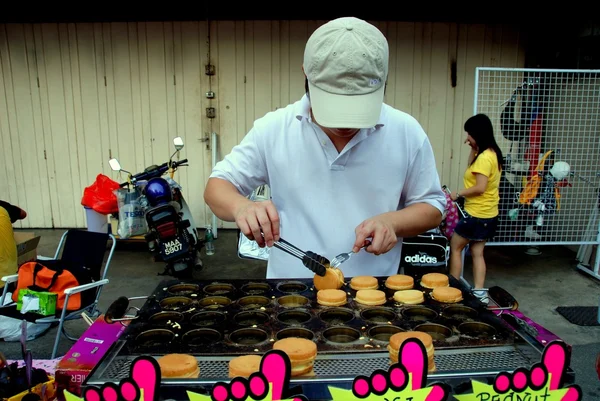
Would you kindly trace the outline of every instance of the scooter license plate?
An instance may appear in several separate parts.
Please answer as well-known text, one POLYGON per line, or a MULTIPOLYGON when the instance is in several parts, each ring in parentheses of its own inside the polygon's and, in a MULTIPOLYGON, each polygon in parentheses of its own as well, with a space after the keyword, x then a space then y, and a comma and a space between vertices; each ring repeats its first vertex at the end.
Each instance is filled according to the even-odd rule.
POLYGON ((166 256, 170 256, 171 255, 176 254, 184 250, 184 244, 180 239, 176 238, 174 239, 169 241, 163 242, 162 246, 164 255, 166 256))

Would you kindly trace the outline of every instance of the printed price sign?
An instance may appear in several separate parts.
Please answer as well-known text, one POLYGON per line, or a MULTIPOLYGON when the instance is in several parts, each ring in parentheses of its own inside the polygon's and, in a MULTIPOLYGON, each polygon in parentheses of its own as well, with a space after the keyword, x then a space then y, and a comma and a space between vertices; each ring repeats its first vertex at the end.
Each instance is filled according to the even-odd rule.
MULTIPOLYGON (((377 370, 368 376, 359 376, 354 379, 351 391, 328 385, 332 401, 442 401, 449 400, 450 389, 446 383, 433 383, 427 387, 427 354, 424 346, 418 339, 409 339, 400 346, 398 363, 391 365, 388 370, 377 370)), ((520 368, 511 373, 504 372, 497 375, 493 385, 488 385, 472 379, 472 392, 468 394, 453 395, 452 399, 460 401, 582 401, 582 389, 576 385, 563 387, 569 359, 567 347, 563 342, 557 341, 549 344, 544 350, 541 361, 530 368, 520 368)), ((210 396, 187 391, 189 401, 263 401, 283 400, 304 401, 308 400, 303 394, 290 394, 289 384, 291 371, 290 359, 281 350, 271 350, 262 357, 260 368, 247 378, 237 377, 228 382, 220 382, 214 385, 210 396)), ((89 387, 85 390, 83 399, 65 391, 66 401, 159 401, 159 388, 161 380, 160 366, 153 357, 139 357, 131 365, 129 377, 122 380, 119 384, 107 383, 100 388, 89 387)))

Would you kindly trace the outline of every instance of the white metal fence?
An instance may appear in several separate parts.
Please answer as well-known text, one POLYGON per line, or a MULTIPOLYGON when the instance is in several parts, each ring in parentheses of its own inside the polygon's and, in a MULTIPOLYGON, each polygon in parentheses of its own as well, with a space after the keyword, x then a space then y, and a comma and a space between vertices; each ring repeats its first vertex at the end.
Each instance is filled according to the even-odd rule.
POLYGON ((500 190, 500 223, 497 236, 489 245, 581 245, 579 254, 580 268, 599 279, 600 252, 591 260, 593 246, 600 243, 600 222, 598 217, 600 177, 600 70, 565 70, 494 68, 476 68, 474 112, 487 114, 494 124, 496 139, 505 157, 505 168, 500 190))

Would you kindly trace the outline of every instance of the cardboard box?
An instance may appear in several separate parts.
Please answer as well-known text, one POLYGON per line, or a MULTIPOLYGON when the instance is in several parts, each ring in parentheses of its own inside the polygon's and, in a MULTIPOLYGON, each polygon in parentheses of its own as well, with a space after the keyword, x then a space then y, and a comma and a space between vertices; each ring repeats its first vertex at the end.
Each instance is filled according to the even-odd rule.
MULTIPOLYGON (((58 400, 64 400, 64 389, 74 394, 81 397, 81 386, 87 377, 108 351, 124 332, 126 327, 118 322, 111 324, 104 322, 104 315, 100 315, 94 322, 81 336, 60 361, 58 362, 55 375, 56 379, 58 392, 57 391, 58 400)), ((129 322, 123 322, 124 325, 129 322)))
MULTIPOLYGON (((56 391, 56 383, 54 377, 49 376, 49 381, 37 385, 32 388, 31 392, 36 394, 40 397, 40 401, 51 401, 55 399, 56 391)), ((7 401, 20 401, 30 392, 26 390, 18 394, 8 398, 7 401)))
POLYGON ((39 243, 41 237, 36 235, 32 232, 14 232, 14 237, 17 247, 17 263, 19 266, 24 263, 30 261, 37 259, 37 247, 39 243))

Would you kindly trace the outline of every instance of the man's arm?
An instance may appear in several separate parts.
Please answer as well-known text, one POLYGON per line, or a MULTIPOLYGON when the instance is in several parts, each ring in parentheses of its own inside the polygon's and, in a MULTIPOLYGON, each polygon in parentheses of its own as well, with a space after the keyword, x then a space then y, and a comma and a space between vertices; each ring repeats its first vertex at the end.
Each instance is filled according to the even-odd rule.
POLYGON ((279 240, 279 215, 274 205, 270 200, 259 202, 252 201, 240 194, 236 187, 228 181, 214 177, 209 179, 204 195, 205 201, 216 216, 225 221, 234 221, 240 229, 242 233, 252 240, 255 240, 260 247, 266 246, 273 246, 273 241, 279 240))
POLYGON ((393 212, 389 212, 388 216, 394 228, 395 233, 399 237, 411 237, 425 232, 440 225, 442 220, 442 213, 438 208, 426 203, 415 203, 401 210, 393 212))
POLYGON ((226 180, 219 178, 213 177, 208 179, 204 194, 204 200, 211 210, 219 219, 230 222, 235 221, 236 212, 244 206, 254 202, 242 195, 232 183, 226 180))
POLYGON ((239 145, 234 146, 230 154, 217 164, 213 170, 205 188, 204 195, 205 202, 216 216, 222 220, 236 223, 242 233, 262 247, 266 245, 270 246, 279 239, 279 216, 274 204, 270 201, 254 202, 247 198, 252 191, 261 185, 268 184, 268 174, 265 161, 263 142, 255 126, 244 138, 239 145))
POLYGON ((415 236, 438 226, 441 222, 442 213, 437 207, 427 203, 415 203, 398 211, 389 212, 378 215, 364 221, 356 228, 356 240, 353 249, 354 252, 358 252, 368 238, 372 238, 371 245, 365 249, 369 252, 372 252, 378 255, 390 251, 398 241, 398 237, 408 237, 415 236))
POLYGON ((362 222, 356 229, 356 239, 353 249, 355 253, 361 248, 367 238, 372 238, 372 244, 366 250, 378 255, 387 252, 394 247, 400 237, 416 236, 440 225, 446 205, 446 198, 441 186, 432 149, 429 142, 426 138, 411 163, 400 201, 399 210, 387 212, 373 217, 362 222))
POLYGON ((235 214, 241 205, 253 202, 246 198, 254 189, 267 182, 267 174, 260 137, 256 128, 254 126, 244 137, 241 142, 233 147, 230 153, 215 165, 205 186, 204 197, 205 202, 216 216, 222 220, 231 222, 235 221, 235 214))
POLYGON ((441 223, 443 213, 446 207, 446 198, 441 185, 431 144, 427 138, 423 142, 411 165, 402 195, 402 199, 404 207, 397 211, 389 213, 398 237, 414 236, 436 227, 441 223))

